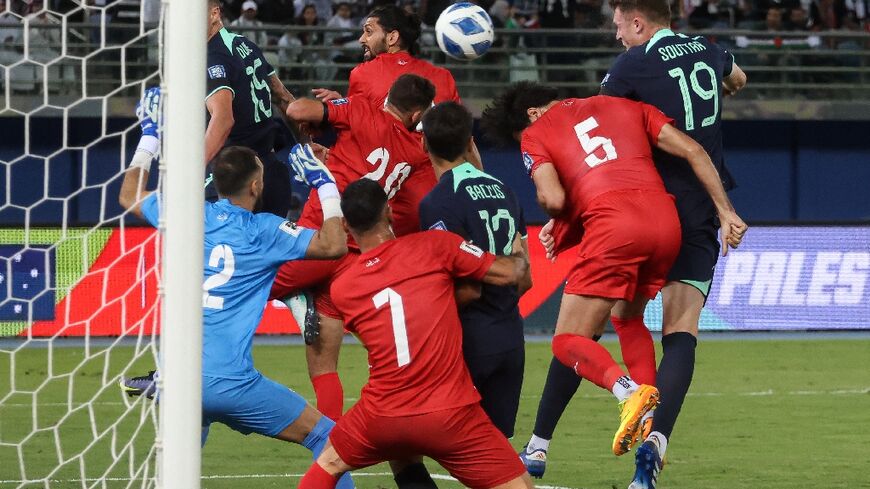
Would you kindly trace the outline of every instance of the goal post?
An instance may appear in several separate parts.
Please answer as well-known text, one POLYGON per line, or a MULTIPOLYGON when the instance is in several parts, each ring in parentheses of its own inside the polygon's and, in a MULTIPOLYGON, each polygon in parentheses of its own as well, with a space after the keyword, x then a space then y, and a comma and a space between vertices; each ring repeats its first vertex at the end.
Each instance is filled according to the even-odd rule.
POLYGON ((161 165, 165 176, 163 216, 165 220, 163 275, 164 280, 162 346, 162 366, 159 377, 161 381, 158 486, 162 488, 194 489, 200 487, 201 461, 201 393, 203 222, 203 192, 205 119, 204 114, 207 33, 206 0, 165 0, 166 18, 164 45, 164 63, 165 74, 163 87, 165 131, 163 154, 161 165))
POLYGON ((0 488, 200 488, 201 475, 201 386, 204 157, 207 0, 184 0, 77 2, 4 2, 0 10, 0 134, 0 488), (150 190, 159 183, 161 213, 159 231, 134 218, 118 204, 119 190, 141 132, 133 108, 144 91, 159 83, 162 88, 163 144, 159 166, 152 167, 150 190), (129 378, 147 374, 158 369, 158 400, 130 394, 129 378))

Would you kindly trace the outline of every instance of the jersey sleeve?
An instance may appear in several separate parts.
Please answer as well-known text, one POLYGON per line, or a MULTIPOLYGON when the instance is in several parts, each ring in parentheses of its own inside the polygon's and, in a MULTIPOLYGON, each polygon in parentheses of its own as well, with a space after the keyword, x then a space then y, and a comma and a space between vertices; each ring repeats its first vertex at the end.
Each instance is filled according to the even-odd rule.
POLYGON ((348 98, 335 99, 325 103, 328 123, 333 126, 336 130, 347 130, 354 126, 355 119, 359 118, 360 113, 366 109, 365 105, 365 101, 358 97, 346 97, 348 98))
POLYGON ((648 135, 652 146, 655 146, 662 128, 665 124, 671 124, 675 121, 666 115, 659 109, 649 104, 643 103, 639 103, 643 112, 644 122, 645 129, 648 135))
POLYGON ((275 69, 269 62, 264 55, 261 49, 257 44, 252 42, 251 47, 254 52, 260 61, 263 69, 267 76, 270 76, 276 73, 275 69))
MULTIPOLYGON (((421 230, 436 230, 449 231, 457 234, 461 236, 465 239, 469 238, 468 233, 464 226, 460 217, 446 202, 441 201, 434 199, 436 193, 432 192, 426 198, 422 199, 419 208, 420 224, 421 230)), ((459 202, 456 202, 457 205, 463 205, 459 202)))
POLYGON ((259 220, 259 242, 261 250, 270 262, 282 263, 291 260, 295 260, 304 258, 311 241, 315 234, 314 230, 302 227, 273 215, 264 213, 256 215, 259 220))
POLYGON ((221 90, 226 89, 230 91, 235 96, 230 77, 231 59, 229 55, 209 53, 208 57, 207 78, 207 92, 206 99, 221 90))
POLYGON ((480 248, 465 241, 458 235, 448 232, 437 232, 431 236, 434 246, 433 258, 440 260, 452 276, 462 278, 467 277, 476 280, 481 280, 486 274, 497 257, 485 251, 480 248))
POLYGON ((634 78, 638 75, 639 70, 634 64, 627 52, 619 55, 610 69, 601 82, 600 94, 626 98, 636 98, 634 86, 635 82, 634 78))
POLYGON ((523 163, 526 169, 527 173, 531 176, 540 165, 547 163, 552 163, 552 158, 543 143, 531 131, 527 129, 523 134, 521 141, 521 148, 523 163))
POLYGON ((714 51, 722 64, 722 73, 721 73, 723 77, 728 77, 733 70, 734 62, 734 58, 733 54, 726 49, 717 44, 711 43, 711 46, 714 51))
POLYGON ((159 217, 160 212, 159 193, 157 192, 153 192, 143 200, 140 205, 140 209, 146 221, 154 227, 158 227, 159 217))
POLYGON ((523 209, 519 202, 519 201, 515 194, 506 187, 504 188, 510 192, 511 198, 515 205, 518 212, 516 224, 516 231, 523 239, 527 238, 527 231, 523 209))

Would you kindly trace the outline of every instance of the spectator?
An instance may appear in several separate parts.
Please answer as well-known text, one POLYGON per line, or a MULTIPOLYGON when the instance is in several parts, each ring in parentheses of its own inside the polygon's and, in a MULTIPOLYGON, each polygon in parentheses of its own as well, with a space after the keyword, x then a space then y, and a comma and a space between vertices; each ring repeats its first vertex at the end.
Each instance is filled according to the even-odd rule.
MULTIPOLYGON (((355 56, 349 55, 347 50, 335 50, 330 53, 330 59, 335 63, 357 64, 360 61, 359 56, 358 32, 354 31, 348 32, 328 32, 325 37, 325 44, 333 46, 337 48, 347 48, 351 49, 355 56)), ((327 24, 327 27, 333 28, 352 29, 357 28, 357 23, 352 17, 352 12, 350 2, 344 1, 338 1, 335 6, 335 13, 327 24)), ((340 69, 335 76, 341 79, 348 79, 350 72, 350 67, 340 69)))
POLYGON ((257 46, 262 48, 268 45, 268 39, 265 31, 261 30, 245 30, 253 27, 257 28, 263 26, 263 23, 257 19, 258 10, 258 6, 256 2, 252 0, 247 0, 242 5, 241 17, 231 22, 230 25, 234 31, 255 43, 257 46))
POLYGON ((22 55, 19 44, 22 36, 21 18, 10 11, 5 0, 0 0, 0 65, 10 65, 21 59, 22 55))
POLYGON ((295 10, 298 18, 304 15, 305 9, 309 6, 313 6, 319 20, 318 25, 325 25, 329 20, 332 14, 332 0, 294 0, 295 10))

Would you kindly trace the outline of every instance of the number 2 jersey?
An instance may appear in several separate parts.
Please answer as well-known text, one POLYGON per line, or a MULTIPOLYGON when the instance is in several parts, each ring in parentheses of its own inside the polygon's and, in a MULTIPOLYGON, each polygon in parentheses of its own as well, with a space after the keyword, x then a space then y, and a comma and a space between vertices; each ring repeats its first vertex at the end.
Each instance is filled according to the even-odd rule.
MULTIPOLYGON (((726 190, 734 188, 734 181, 724 162, 721 121, 722 93, 722 79, 730 75, 734 65, 733 54, 702 37, 690 37, 675 33, 669 29, 661 29, 646 43, 629 49, 618 57, 601 83, 601 93, 651 104, 675 121, 674 125, 700 143, 710 156, 726 190)), ((685 160, 654 149, 654 161, 668 191, 682 198, 688 193, 710 200, 701 184, 685 160)))
POLYGON ((271 95, 269 79, 275 70, 264 57, 259 47, 243 36, 221 29, 208 41, 207 54, 207 99, 220 90, 229 90, 233 96, 232 108, 234 124, 224 146, 240 145, 254 150, 262 157, 274 150, 275 126, 271 119, 272 114, 271 95))
MULTIPOLYGON (((215 203, 205 202, 203 297, 203 360, 202 371, 205 376, 239 380, 257 376, 251 353, 253 335, 261 320, 271 286, 278 268, 285 261, 303 259, 315 231, 296 226, 274 215, 266 213, 254 214, 223 199, 215 203)), ((152 193, 142 203, 142 212, 147 221, 154 226, 158 226, 159 210, 158 193, 152 193)))
MULTIPOLYGON (((324 104, 325 118, 339 133, 339 140, 330 152, 326 163, 336 180, 340 192, 349 184, 361 178, 369 178, 381 184, 388 196, 393 213, 393 229, 397 236, 419 231, 418 205, 422 196, 408 196, 401 191, 406 180, 411 176, 418 173, 425 175, 429 184, 426 192, 436 185, 435 177, 428 156, 423 150, 420 133, 409 130, 397 119, 361 96, 333 100, 324 104)), ((319 228, 322 224, 322 209, 316 192, 312 191, 298 222, 304 226, 319 228)))
POLYGON ((433 230, 396 238, 362 254, 333 282, 331 293, 336 307, 344 318, 346 328, 357 336, 368 351, 369 378, 358 401, 383 416, 404 416, 433 412, 473 404, 480 400, 462 356, 462 333, 454 295, 454 278, 467 277, 476 280, 483 279, 496 257, 464 241, 453 233, 433 230))

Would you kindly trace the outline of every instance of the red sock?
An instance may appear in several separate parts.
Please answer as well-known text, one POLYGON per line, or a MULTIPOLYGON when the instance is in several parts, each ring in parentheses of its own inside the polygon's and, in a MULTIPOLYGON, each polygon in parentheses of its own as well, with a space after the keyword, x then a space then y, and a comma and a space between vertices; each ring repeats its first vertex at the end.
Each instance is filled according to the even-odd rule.
POLYGON ((563 364, 574 369, 577 374, 603 388, 609 391, 618 378, 625 375, 623 371, 605 348, 592 339, 577 335, 569 334, 562 334, 554 336, 552 343, 552 350, 557 359, 563 364))
POLYGON ((338 479, 330 474, 315 461, 310 467, 299 482, 298 489, 333 489, 336 487, 338 479))
POLYGON ((317 408, 321 413, 334 421, 338 421, 343 412, 343 388, 337 372, 331 372, 311 378, 316 397, 317 408))
POLYGON ((623 319, 611 316, 611 321, 618 336, 623 359, 631 378, 639 384, 655 385, 656 372, 655 353, 652 337, 641 317, 623 319))

